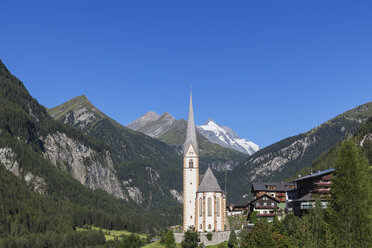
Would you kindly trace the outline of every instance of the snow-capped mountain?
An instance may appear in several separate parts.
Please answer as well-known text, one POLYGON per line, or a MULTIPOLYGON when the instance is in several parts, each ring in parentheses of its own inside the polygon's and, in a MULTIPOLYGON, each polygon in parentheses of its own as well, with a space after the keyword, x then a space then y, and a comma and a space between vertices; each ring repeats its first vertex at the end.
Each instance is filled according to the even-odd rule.
POLYGON ((220 126, 211 119, 206 122, 206 123, 202 125, 197 127, 198 131, 211 142, 216 143, 222 146, 229 148, 251 155, 260 149, 258 145, 246 139, 240 138, 234 131, 229 128, 224 126, 220 126))

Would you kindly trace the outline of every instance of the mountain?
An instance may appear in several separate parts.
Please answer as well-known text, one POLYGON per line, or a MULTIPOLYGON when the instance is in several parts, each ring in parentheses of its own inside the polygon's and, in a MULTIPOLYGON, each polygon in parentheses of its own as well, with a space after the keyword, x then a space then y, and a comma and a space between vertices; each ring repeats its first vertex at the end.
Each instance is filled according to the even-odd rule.
MULTIPOLYGON (((108 145, 113 158, 116 175, 120 183, 120 186, 126 196, 144 207, 153 211, 170 207, 180 207, 180 200, 182 200, 182 157, 166 144, 156 139, 139 132, 134 131, 121 125, 103 113, 90 102, 87 97, 83 95, 74 98, 54 108, 48 109, 48 113, 55 119, 80 130, 85 134, 92 136, 108 145)), ((166 114, 160 117, 153 113, 148 113, 145 117, 140 119, 132 125, 136 127, 146 126, 146 122, 150 120, 157 122, 167 118, 166 114)), ((176 220, 180 218, 180 211, 179 213, 174 219, 176 220)))
POLYGON ((152 111, 150 111, 143 116, 137 119, 128 125, 127 127, 133 130, 138 130, 144 126, 148 123, 158 120, 160 116, 156 113, 152 111))
MULTIPOLYGON (((128 125, 130 127, 137 131, 144 133, 160 140, 171 146, 177 153, 182 154, 182 147, 185 140, 187 123, 184 119, 177 120, 167 112, 152 120, 148 117, 149 113, 153 113, 155 112, 150 112, 128 125), (138 125, 135 123, 143 123, 142 125, 138 125), (147 121, 140 121, 145 120, 147 121)), ((248 154, 243 153, 230 148, 227 148, 208 140, 197 128, 197 137, 199 145, 200 155, 200 166, 202 171, 205 171, 209 166, 215 170, 222 171, 226 169, 229 170, 243 161, 248 157, 248 154)))
MULTIPOLYGON (((341 145, 341 141, 339 143, 325 151, 312 162, 311 166, 306 167, 302 169, 295 174, 288 178, 288 180, 292 180, 296 179, 300 175, 304 176, 314 172, 320 171, 336 167, 335 166, 335 162, 339 152, 341 145)), ((362 148, 368 160, 372 163, 372 117, 365 123, 360 125, 355 133, 352 137, 362 148)))
POLYGON ((259 150, 259 146, 252 142, 246 139, 241 139, 234 131, 229 128, 225 126, 220 126, 211 119, 206 122, 206 123, 202 125, 197 127, 199 132, 211 142, 221 145, 221 146, 229 148, 251 155, 259 150))
POLYGON ((61 234, 74 233, 74 227, 93 224, 100 227, 111 229, 124 229, 144 232, 159 228, 173 223, 168 216, 177 216, 170 211, 164 213, 161 218, 145 209, 127 197, 126 193, 121 186, 121 182, 116 175, 116 166, 109 146, 95 138, 83 134, 78 130, 52 119, 46 111, 29 93, 21 81, 11 74, 0 59, 0 190, 1 194, 0 231, 0 247, 4 240, 16 238, 38 242, 42 239, 62 239, 61 234))
POLYGON ((282 181, 293 175, 305 167, 310 166, 317 157, 331 147, 335 145, 342 140, 355 133, 359 125, 366 122, 368 118, 372 116, 372 102, 369 102, 339 115, 332 119, 314 128, 307 132, 291 137, 287 138, 260 150, 252 155, 243 163, 236 167, 228 175, 227 185, 229 201, 240 201, 245 198, 249 198, 250 185, 252 181, 282 181))

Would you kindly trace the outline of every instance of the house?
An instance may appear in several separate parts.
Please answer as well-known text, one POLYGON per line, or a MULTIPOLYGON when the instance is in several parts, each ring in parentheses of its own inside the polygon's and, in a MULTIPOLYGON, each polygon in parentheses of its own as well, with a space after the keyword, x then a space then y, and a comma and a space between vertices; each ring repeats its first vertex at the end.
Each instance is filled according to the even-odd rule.
POLYGON ((248 212, 249 208, 249 203, 245 202, 246 203, 232 203, 228 204, 226 208, 227 214, 228 216, 241 215, 245 213, 243 212, 248 212))
POLYGON ((295 184, 291 182, 287 183, 283 182, 253 182, 251 188, 251 192, 253 195, 253 199, 254 199, 263 195, 266 194, 276 198, 279 202, 284 203, 291 197, 291 192, 296 189, 295 188, 295 184))
POLYGON ((321 202, 323 208, 327 208, 329 198, 331 194, 332 174, 333 176, 334 169, 327 169, 329 170, 320 171, 316 173, 312 173, 309 175, 293 180, 296 185, 296 190, 294 191, 296 199, 288 203, 288 211, 293 212, 296 216, 301 216, 311 208, 315 207, 315 199, 319 198, 321 202))
POLYGON ((266 194, 264 194, 252 200, 249 204, 249 211, 248 218, 249 220, 251 216, 255 211, 258 220, 265 218, 268 222, 272 222, 275 217, 281 218, 283 216, 283 212, 278 206, 281 202, 276 198, 270 195, 266 194))

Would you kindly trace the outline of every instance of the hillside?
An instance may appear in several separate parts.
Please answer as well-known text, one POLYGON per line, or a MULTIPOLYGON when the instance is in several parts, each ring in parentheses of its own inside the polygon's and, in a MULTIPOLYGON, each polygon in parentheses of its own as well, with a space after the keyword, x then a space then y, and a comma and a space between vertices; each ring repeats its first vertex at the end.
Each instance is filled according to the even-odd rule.
MULTIPOLYGON (((178 200, 182 194, 182 159, 173 149, 164 143, 139 132, 133 131, 121 125, 100 111, 90 102, 86 96, 78 96, 54 108, 48 109, 48 112, 53 118, 80 130, 84 133, 94 137, 108 144, 114 160, 118 179, 124 192, 127 192, 127 196, 139 204, 153 211, 169 206, 180 206, 178 200)), ((177 215, 176 219, 180 217, 177 215)))
MULTIPOLYGON (((300 175, 306 175, 312 172, 320 171, 332 168, 334 168, 337 155, 338 155, 340 147, 340 142, 323 153, 313 161, 311 166, 306 167, 302 169, 295 174, 288 178, 288 180, 292 180, 296 179, 300 175)), ((361 145, 364 152, 371 164, 372 162, 372 118, 369 118, 367 122, 359 126, 356 132, 353 136, 357 143, 361 145)))
MULTIPOLYGON (((187 122, 183 119, 177 120, 168 113, 165 113, 160 116, 153 112, 148 112, 148 113, 129 124, 128 127, 158 139, 169 145, 180 154, 182 153, 182 147, 185 140, 187 122)), ((247 154, 219 145, 210 141, 197 129, 197 136, 200 152, 200 162, 201 170, 205 171, 209 166, 217 171, 230 170, 235 166, 245 160, 248 156, 247 154)))
POLYGON ((120 184, 117 178, 109 147, 104 143, 92 137, 84 135, 79 131, 52 119, 47 113, 44 107, 32 98, 22 83, 8 71, 4 64, 0 60, 0 147, 1 181, 0 185, 2 208, 0 215, 1 223, 9 223, 1 225, 0 239, 3 238, 50 232, 60 233, 85 224, 93 224, 110 229, 114 228, 135 231, 148 231, 168 224, 168 213, 161 219, 157 219, 134 202, 126 199, 126 195, 121 188, 116 186, 120 184))
POLYGON ((366 122, 368 118, 372 116, 372 101, 346 112, 316 127, 305 133, 284 139, 257 152, 248 158, 248 160, 236 167, 232 172, 228 174, 228 201, 239 201, 243 199, 249 199, 250 186, 252 181, 282 181, 293 175, 302 169, 308 166, 321 154, 348 136, 355 133, 359 125, 366 122))

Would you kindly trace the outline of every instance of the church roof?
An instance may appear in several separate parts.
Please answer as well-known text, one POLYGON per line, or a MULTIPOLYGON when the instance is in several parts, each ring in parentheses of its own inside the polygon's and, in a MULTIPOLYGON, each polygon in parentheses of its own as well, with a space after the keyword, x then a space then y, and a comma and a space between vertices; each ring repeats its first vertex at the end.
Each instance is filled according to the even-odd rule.
POLYGON ((187 128, 186 135, 186 139, 184 145, 184 154, 185 156, 190 145, 192 145, 197 155, 198 155, 198 145, 197 141, 196 134, 194 119, 193 111, 192 98, 192 94, 190 91, 190 100, 189 111, 187 128))
POLYGON ((209 166, 201 182, 199 187, 198 192, 222 192, 222 191, 212 171, 209 166))

